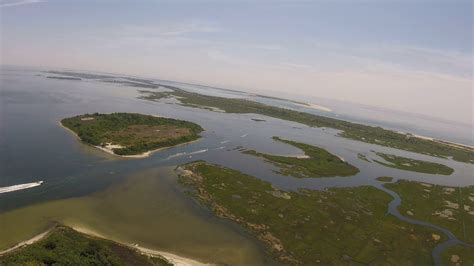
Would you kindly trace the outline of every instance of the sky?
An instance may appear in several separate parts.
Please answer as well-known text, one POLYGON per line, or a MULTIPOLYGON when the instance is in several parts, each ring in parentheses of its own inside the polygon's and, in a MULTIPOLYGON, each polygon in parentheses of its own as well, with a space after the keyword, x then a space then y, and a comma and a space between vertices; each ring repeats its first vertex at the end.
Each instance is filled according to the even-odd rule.
POLYGON ((1 64, 75 69, 127 74, 201 84, 248 91, 268 91, 274 94, 309 96, 347 101, 415 113, 473 124, 473 1, 426 0, 374 1, 351 0, 319 1, 132 1, 0 0, 0 12, 1 64))

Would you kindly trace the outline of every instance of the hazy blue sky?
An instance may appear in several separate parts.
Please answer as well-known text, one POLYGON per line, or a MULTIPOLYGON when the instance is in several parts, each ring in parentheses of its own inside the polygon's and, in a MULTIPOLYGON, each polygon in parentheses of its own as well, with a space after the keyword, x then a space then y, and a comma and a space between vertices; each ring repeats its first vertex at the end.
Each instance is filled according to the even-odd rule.
POLYGON ((27 65, 124 73, 249 90, 260 89, 343 100, 426 114, 458 121, 472 122, 473 112, 473 12, 472 1, 341 1, 278 1, 132 1, 80 1, 0 0, 2 64, 27 65))

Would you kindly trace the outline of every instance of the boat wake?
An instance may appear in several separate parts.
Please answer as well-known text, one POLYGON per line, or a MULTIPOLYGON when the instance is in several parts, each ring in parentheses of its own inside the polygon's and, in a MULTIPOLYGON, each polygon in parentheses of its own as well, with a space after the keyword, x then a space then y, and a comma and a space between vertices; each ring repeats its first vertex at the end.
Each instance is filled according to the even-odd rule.
POLYGON ((188 153, 186 154, 191 155, 198 154, 207 152, 209 150, 207 149, 202 149, 204 150, 200 150, 188 153))
POLYGON ((39 186, 43 183, 43 181, 40 181, 36 182, 28 183, 15 185, 4 187, 0 187, 0 194, 5 193, 12 192, 20 190, 27 189, 39 186))
POLYGON ((166 159, 170 159, 186 155, 186 152, 179 152, 181 153, 177 153, 173 155, 171 155, 166 159))
POLYGON ((187 155, 190 156, 197 154, 204 153, 208 151, 208 149, 202 149, 204 150, 200 150, 187 153, 188 152, 183 152, 168 156, 167 159, 172 159, 178 157, 187 155))

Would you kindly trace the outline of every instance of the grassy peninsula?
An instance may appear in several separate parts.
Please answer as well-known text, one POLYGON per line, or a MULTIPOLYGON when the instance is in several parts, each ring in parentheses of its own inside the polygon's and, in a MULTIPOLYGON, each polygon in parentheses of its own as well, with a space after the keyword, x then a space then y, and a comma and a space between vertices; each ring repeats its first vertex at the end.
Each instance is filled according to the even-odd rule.
POLYGON ((386 187, 398 193, 403 200, 398 209, 402 214, 440 226, 448 229, 460 239, 469 243, 474 243, 474 186, 464 187, 450 187, 404 180, 399 180, 394 183, 385 184, 386 187))
POLYGON ((393 181, 393 177, 385 176, 382 176, 378 177, 375 179, 381 182, 385 182, 383 183, 387 182, 391 182, 393 181))
POLYGON ((299 178, 329 177, 338 176, 349 176, 357 174, 359 169, 344 161, 324 149, 310 145, 280 138, 274 136, 273 139, 296 147, 304 151, 306 155, 298 157, 292 157, 266 154, 251 150, 244 151, 243 153, 261 157, 279 167, 280 169, 279 173, 299 178))
POLYGON ((192 141, 200 138, 199 133, 203 131, 202 127, 196 124, 186 121, 133 113, 121 113, 103 114, 95 113, 89 114, 81 115, 61 120, 61 124, 76 133, 81 140, 91 145, 100 147, 117 155, 137 155, 149 152, 156 149, 168 147, 192 141))
POLYGON ((8 253, 0 257, 0 265, 118 265, 157 266, 167 266, 173 265, 163 258, 159 257, 148 257, 129 247, 112 241, 89 236, 78 232, 68 227, 58 225, 44 238, 35 243, 8 253))
POLYGON ((374 159, 376 163, 389 167, 404 170, 425 173, 432 174, 451 175, 454 171, 453 169, 447 166, 437 163, 419 160, 404 157, 378 152, 375 153, 389 163, 374 159))
POLYGON ((249 100, 243 99, 227 98, 200 94, 183 90, 177 87, 165 85, 159 85, 173 91, 167 92, 142 91, 142 97, 146 99, 156 100, 165 97, 174 97, 180 101, 182 105, 199 108, 220 110, 230 113, 251 113, 263 115, 304 124, 313 127, 325 127, 337 129, 342 131, 339 136, 346 138, 399 149, 438 157, 447 158, 452 157, 453 160, 469 163, 474 163, 474 149, 470 147, 448 143, 442 141, 429 139, 372 126, 354 123, 337 119, 283 108, 268 105, 249 100))
POLYGON ((217 216, 235 221, 243 226, 264 244, 273 255, 283 262, 292 265, 310 265, 319 264, 324 265, 377 264, 392 265, 427 265, 432 264, 431 250, 438 243, 445 239, 439 233, 430 229, 402 222, 394 217, 386 214, 388 204, 392 199, 388 194, 373 187, 367 186, 352 188, 334 188, 321 191, 311 190, 301 190, 297 192, 288 192, 277 189, 267 182, 231 169, 199 161, 177 167, 181 184, 194 188, 191 192, 199 201, 210 207, 217 216))

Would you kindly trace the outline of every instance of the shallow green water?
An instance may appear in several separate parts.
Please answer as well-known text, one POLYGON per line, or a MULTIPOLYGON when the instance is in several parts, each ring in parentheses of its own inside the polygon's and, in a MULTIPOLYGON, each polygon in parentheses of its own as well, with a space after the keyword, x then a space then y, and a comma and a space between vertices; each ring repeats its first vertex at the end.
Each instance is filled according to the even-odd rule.
POLYGON ((136 243, 144 247, 171 252, 196 259, 205 262, 222 263, 239 265, 274 264, 264 254, 261 248, 254 240, 247 236, 235 225, 213 217, 194 202, 184 197, 176 182, 176 175, 171 167, 150 169, 130 176, 123 182, 115 185, 106 190, 82 197, 48 202, 14 210, 0 215, 0 223, 3 228, 10 228, 3 232, 0 241, 0 248, 4 248, 29 238, 46 229, 51 221, 57 221, 73 227, 79 227, 93 231, 105 237, 124 243, 136 243))

